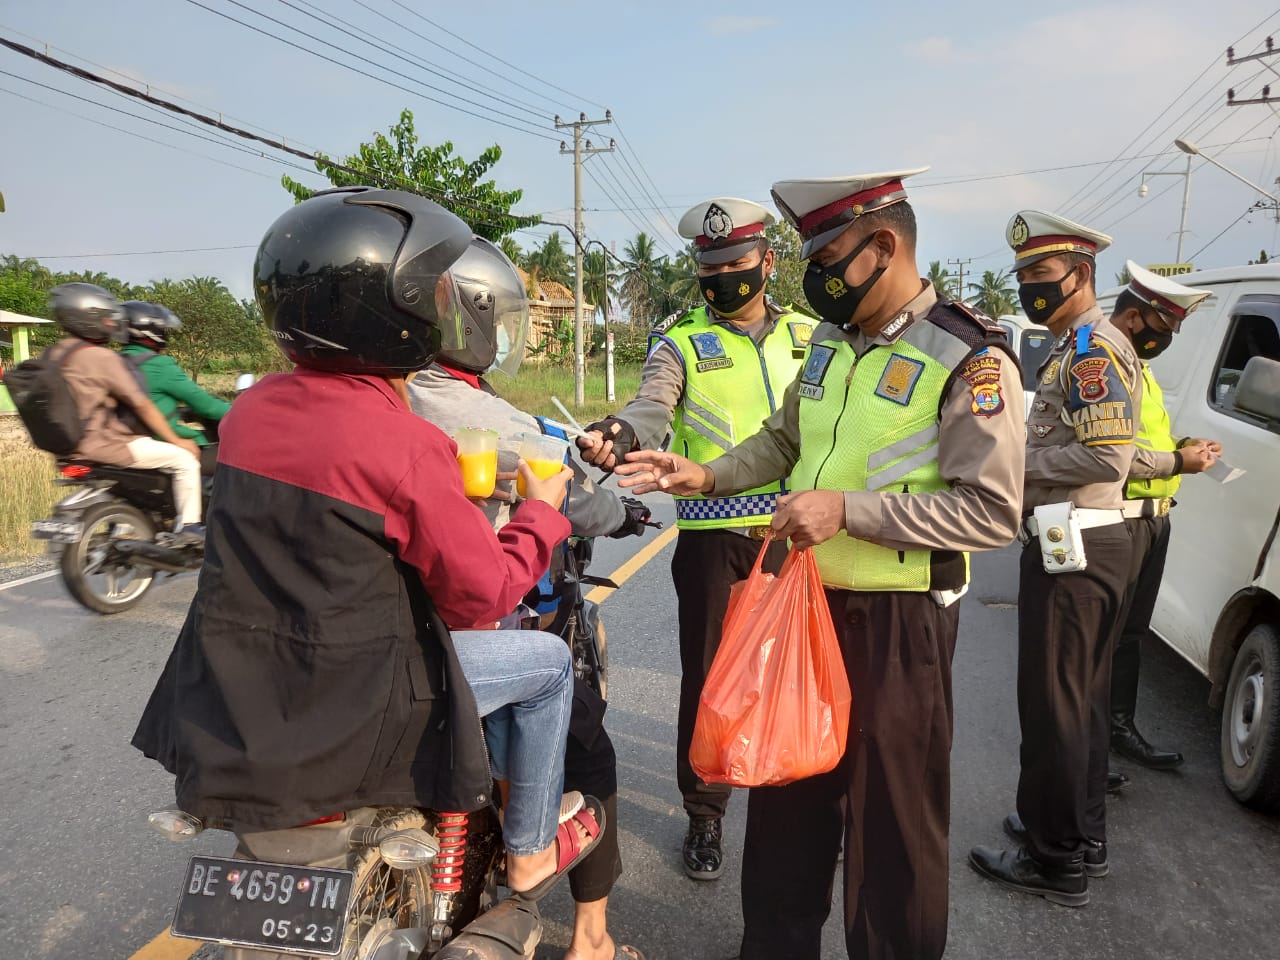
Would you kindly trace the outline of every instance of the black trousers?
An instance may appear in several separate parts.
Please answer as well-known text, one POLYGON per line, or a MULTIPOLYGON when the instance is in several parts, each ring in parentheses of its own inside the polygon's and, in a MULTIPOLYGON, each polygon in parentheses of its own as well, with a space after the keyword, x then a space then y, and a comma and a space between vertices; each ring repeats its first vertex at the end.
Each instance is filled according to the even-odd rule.
POLYGON ((1109 713, 1111 657, 1131 559, 1130 535, 1124 523, 1083 530, 1087 567, 1080 572, 1049 574, 1044 570, 1038 541, 1034 539, 1022 549, 1019 594, 1018 702, 1021 732, 1021 770, 1016 807, 1027 828, 1031 853, 1046 864, 1070 863, 1084 852, 1089 841, 1105 841, 1105 789, 1110 728, 1109 713))
POLYGON ((1122 721, 1132 721, 1136 711, 1142 642, 1147 637, 1165 567, 1171 531, 1170 518, 1166 517, 1131 518, 1124 521, 1131 534, 1132 556, 1124 609, 1121 615, 1122 628, 1117 638, 1113 658, 1111 689, 1111 714, 1122 721))
POLYGON ((951 670, 959 618, 959 603, 943 609, 927 594, 827 592, 853 694, 849 743, 841 764, 832 772, 784 786, 754 788, 750 791, 742 877, 744 931, 740 960, 817 960, 821 953, 821 929, 830 911, 835 866, 844 837, 845 943, 850 960, 935 960, 943 955, 947 936, 950 761, 953 726, 951 670))
MULTIPOLYGON (((681 671, 680 698, 677 721, 676 764, 677 782, 688 816, 724 817, 732 787, 724 784, 706 784, 693 772, 689 758, 698 704, 705 680, 721 640, 721 629, 732 585, 748 576, 764 542, 727 530, 680 530, 670 569, 677 596, 681 671)), ((785 543, 771 543, 763 568, 777 574, 787 553, 785 543)))
POLYGON ((605 703, 588 684, 576 677, 565 760, 565 791, 577 790, 600 800, 605 809, 606 823, 599 843, 590 855, 569 873, 569 883, 574 902, 591 902, 608 896, 622 871, 617 822, 617 773, 614 747, 604 726, 605 703))

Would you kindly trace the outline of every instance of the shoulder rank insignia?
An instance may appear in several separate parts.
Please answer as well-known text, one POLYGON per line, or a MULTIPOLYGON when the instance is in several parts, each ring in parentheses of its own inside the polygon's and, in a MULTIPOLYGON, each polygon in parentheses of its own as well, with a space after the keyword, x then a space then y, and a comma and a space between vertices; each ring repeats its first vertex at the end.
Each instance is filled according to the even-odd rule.
POLYGON ((1053 359, 1044 370, 1041 382, 1046 385, 1052 384, 1057 378, 1061 369, 1061 361, 1057 359, 1053 359))
POLYGON ((909 405, 915 386, 925 369, 923 362, 895 353, 889 360, 874 391, 875 395, 904 406, 909 405))
POLYGON ((801 373, 798 391, 800 397, 815 400, 822 400, 825 389, 823 382, 836 352, 835 348, 822 344, 810 344, 808 357, 801 373))
POLYGON ((911 311, 904 311, 886 324, 878 336, 888 343, 893 343, 912 322, 915 317, 911 311))
POLYGON ((680 321, 686 315, 680 312, 676 312, 662 319, 653 326, 651 332, 658 334, 665 334, 680 321))
POLYGON ((1007 336, 1003 328, 991 317, 971 304, 958 300, 949 302, 950 306, 977 323, 981 328, 990 333, 996 333, 1007 336))

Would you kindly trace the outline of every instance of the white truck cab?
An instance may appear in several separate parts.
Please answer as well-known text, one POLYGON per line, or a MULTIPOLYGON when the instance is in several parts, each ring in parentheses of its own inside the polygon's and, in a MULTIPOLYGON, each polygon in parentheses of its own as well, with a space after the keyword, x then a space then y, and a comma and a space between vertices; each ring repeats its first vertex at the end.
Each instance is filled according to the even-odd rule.
MULTIPOLYGON (((1206 474, 1185 477, 1176 498, 1167 564, 1151 626, 1156 634, 1211 680, 1210 704, 1222 710, 1220 753, 1225 784, 1240 801, 1260 809, 1280 812, 1280 546, 1276 543, 1280 515, 1280 263, 1205 271, 1178 276, 1178 282, 1214 293, 1190 315, 1166 352, 1151 363, 1163 391, 1175 436, 1220 440, 1223 461, 1245 473, 1225 484, 1206 474)), ((1109 316, 1121 287, 1098 296, 1104 313, 1109 316)))

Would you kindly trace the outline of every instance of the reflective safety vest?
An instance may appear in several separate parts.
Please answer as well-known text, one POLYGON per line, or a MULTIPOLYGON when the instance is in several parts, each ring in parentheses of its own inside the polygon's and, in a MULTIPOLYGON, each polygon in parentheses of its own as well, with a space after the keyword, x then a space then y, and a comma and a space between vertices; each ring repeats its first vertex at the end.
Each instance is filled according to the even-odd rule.
MULTIPOLYGON (((758 431, 765 420, 774 412, 802 364, 805 349, 817 322, 801 314, 785 313, 758 346, 749 335, 728 324, 713 322, 707 307, 699 307, 651 334, 650 345, 665 341, 681 355, 685 370, 685 389, 674 416, 671 450, 700 464, 711 461, 758 431)), ((736 528, 769 524, 775 510, 777 495, 786 491, 785 479, 729 497, 676 497, 677 526, 682 529, 736 528)))
MULTIPOLYGON (((1170 417, 1164 405, 1162 392, 1148 364, 1144 361, 1141 365, 1143 380, 1143 392, 1141 406, 1141 426, 1135 442, 1139 448, 1153 451, 1174 452, 1178 444, 1172 434, 1170 417)), ((1125 490, 1125 497, 1129 499, 1158 498, 1172 497, 1180 487, 1181 476, 1173 476, 1168 478, 1128 479, 1125 490)))
MULTIPOLYGON (((939 416, 944 391, 953 371, 982 348, 976 348, 924 318, 919 318, 892 345, 875 345, 858 359, 851 344, 826 325, 811 345, 799 383, 800 456, 791 478, 793 488, 926 494, 950 489, 938 466, 939 416)), ((824 583, 829 587, 860 591, 898 591, 919 592, 930 591, 933 551, 927 549, 899 551, 851 537, 843 530, 833 538, 813 548, 824 583)), ((968 580, 968 554, 964 554, 964 581, 968 580)))

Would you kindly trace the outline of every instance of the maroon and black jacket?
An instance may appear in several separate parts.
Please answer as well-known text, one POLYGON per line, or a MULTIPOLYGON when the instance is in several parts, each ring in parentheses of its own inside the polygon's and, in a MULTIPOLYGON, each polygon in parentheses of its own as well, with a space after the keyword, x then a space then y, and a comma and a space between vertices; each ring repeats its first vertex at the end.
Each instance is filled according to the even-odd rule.
POLYGON ((134 746, 175 774, 178 805, 197 816, 267 829, 283 828, 361 805, 411 805, 443 810, 473 810, 487 803, 492 783, 475 702, 463 676, 448 628, 492 624, 513 610, 549 564, 553 548, 570 534, 565 517, 542 502, 526 501, 496 536, 482 512, 464 497, 453 441, 410 412, 382 378, 315 373, 301 369, 266 378, 239 398, 220 425, 219 463, 208 511, 205 561, 188 617, 132 739, 134 746))

